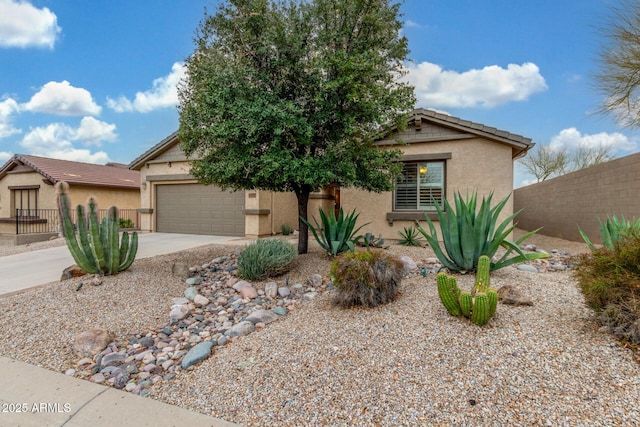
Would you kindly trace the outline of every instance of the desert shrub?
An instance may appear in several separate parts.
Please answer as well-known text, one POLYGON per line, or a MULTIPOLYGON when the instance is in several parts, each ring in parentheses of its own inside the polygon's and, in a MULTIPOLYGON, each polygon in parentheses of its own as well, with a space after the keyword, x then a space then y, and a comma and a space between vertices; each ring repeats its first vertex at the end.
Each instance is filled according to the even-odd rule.
POLYGON ((399 260, 380 251, 364 251, 344 254, 334 260, 331 267, 331 273, 336 291, 336 302, 343 306, 349 307, 357 305, 368 307, 377 306, 392 301, 397 295, 404 270, 404 266, 399 260))
POLYGON ((291 226, 287 224, 282 224, 281 227, 281 231, 282 235, 287 236, 292 234, 293 232, 293 230, 291 226))
POLYGON ((134 224, 132 220, 128 218, 119 218, 119 228, 134 228, 134 224))
POLYGON ((401 238, 398 242, 399 245, 408 246, 422 246, 421 238, 418 232, 415 227, 411 226, 412 227, 404 227, 404 231, 400 231, 398 232, 401 238))
POLYGON ((595 249, 591 253, 579 256, 573 273, 585 297, 587 304, 597 312, 600 321, 611 328, 612 332, 618 337, 628 339, 636 343, 640 343, 640 236, 631 235, 614 242, 612 250, 606 247, 595 249))
POLYGON ((240 253, 238 259, 238 276, 251 280, 257 280, 282 274, 288 271, 291 263, 295 258, 297 254, 296 248, 291 244, 283 240, 275 239, 263 239, 244 248, 240 253))

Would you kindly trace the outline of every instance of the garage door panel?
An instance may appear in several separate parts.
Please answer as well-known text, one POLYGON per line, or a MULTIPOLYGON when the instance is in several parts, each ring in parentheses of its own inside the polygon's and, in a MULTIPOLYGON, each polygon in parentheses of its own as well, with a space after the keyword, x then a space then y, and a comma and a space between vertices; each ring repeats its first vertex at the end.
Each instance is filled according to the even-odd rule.
POLYGON ((218 187, 195 184, 165 184, 156 186, 156 229, 160 232, 219 235, 244 236, 244 191, 235 192, 221 191, 218 187))

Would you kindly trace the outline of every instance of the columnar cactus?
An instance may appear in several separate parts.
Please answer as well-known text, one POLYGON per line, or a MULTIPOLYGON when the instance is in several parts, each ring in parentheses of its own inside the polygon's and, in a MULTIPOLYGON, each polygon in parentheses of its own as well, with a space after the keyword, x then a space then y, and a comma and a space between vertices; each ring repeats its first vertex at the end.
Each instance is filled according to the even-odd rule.
POLYGON ((460 292, 454 277, 449 277, 444 273, 439 273, 437 276, 438 293, 443 304, 450 314, 454 316, 461 316, 461 311, 460 304, 458 300, 460 292))
POLYGON ((490 285, 489 270, 490 272, 490 259, 486 256, 481 256, 478 261, 478 266, 476 280, 471 292, 466 291, 462 291, 458 288, 456 278, 443 273, 437 274, 437 281, 439 297, 447 310, 451 315, 458 316, 462 315, 470 319, 475 324, 479 326, 485 325, 495 313, 498 299, 497 292, 490 285))
POLYGON ((131 236, 125 231, 119 245, 119 213, 117 207, 113 206, 108 209, 106 217, 99 224, 98 217, 98 207, 94 198, 90 197, 87 202, 88 214, 86 214, 84 206, 78 205, 76 209, 77 225, 77 239, 74 230, 74 226, 71 218, 70 201, 68 195, 68 183, 60 182, 56 186, 58 204, 62 226, 62 230, 68 247, 77 265, 85 271, 91 273, 110 275, 123 271, 130 267, 136 256, 138 241, 137 233, 133 232, 131 236))

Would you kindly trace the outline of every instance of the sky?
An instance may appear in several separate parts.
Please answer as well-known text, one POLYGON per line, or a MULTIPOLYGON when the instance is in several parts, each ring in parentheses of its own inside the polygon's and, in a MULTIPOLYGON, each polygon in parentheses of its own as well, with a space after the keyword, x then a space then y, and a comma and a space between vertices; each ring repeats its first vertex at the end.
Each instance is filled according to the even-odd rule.
MULTIPOLYGON (((94 0, 0 0, 0 165, 17 153, 102 164, 109 162, 128 163, 179 128, 176 86, 184 74, 184 61, 195 49, 193 38, 206 9, 215 12, 216 0, 94 0)), ((410 51, 407 78, 415 87, 418 107, 429 108, 533 139, 534 143, 569 149, 610 145, 616 158, 639 151, 640 132, 617 125, 614 118, 595 113, 603 97, 593 87, 603 40, 598 28, 605 24, 614 0, 406 0, 401 7, 404 35, 408 38, 410 51)), ((536 182, 517 162, 513 184, 517 187, 536 182)))

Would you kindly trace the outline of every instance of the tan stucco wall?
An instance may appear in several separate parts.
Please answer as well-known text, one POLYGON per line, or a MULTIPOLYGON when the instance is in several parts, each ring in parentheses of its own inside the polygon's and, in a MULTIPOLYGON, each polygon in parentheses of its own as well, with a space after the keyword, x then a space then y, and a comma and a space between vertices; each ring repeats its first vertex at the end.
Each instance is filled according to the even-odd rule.
MULTIPOLYGON (((14 218, 16 208, 13 204, 11 191, 8 187, 19 186, 38 186, 37 210, 54 210, 56 212, 40 213, 40 218, 47 220, 46 225, 29 225, 22 229, 21 233, 29 233, 34 232, 41 233, 45 230, 57 230, 57 223, 57 204, 55 187, 43 181, 44 177, 36 172, 24 172, 20 173, 8 173, 2 180, 0 184, 0 218, 14 218)), ((140 193, 138 189, 118 189, 102 187, 76 185, 72 184, 68 187, 72 207, 81 204, 85 204, 89 196, 93 196, 97 201, 99 209, 106 209, 115 204, 120 210, 129 209, 135 210, 140 207, 140 193)), ((2 221, 0 225, 0 234, 16 234, 15 223, 2 221)), ((132 212, 120 216, 132 218, 136 214, 132 212)), ((29 242, 21 238, 20 244, 29 242)), ((35 203, 30 208, 36 209, 35 203)))
MULTIPOLYGON (((445 174, 446 196, 448 201, 453 204, 454 193, 460 191, 463 195, 477 190, 479 198, 493 192, 493 205, 512 192, 513 174, 512 150, 508 146, 477 138, 444 142, 416 143, 399 147, 405 155, 447 153, 451 153, 451 158, 446 160, 445 174)), ((370 223, 360 231, 370 232, 376 235, 382 233, 385 239, 399 239, 398 232, 409 226, 414 225, 415 221, 395 221, 390 225, 386 218, 387 212, 393 212, 393 192, 375 193, 349 188, 341 188, 341 206, 346 212, 355 208, 360 213, 358 224, 370 223)), ((511 198, 503 209, 500 220, 506 218, 513 213, 513 204, 511 198)), ((426 228, 426 221, 422 220, 421 225, 426 228)), ((436 222, 436 228, 439 232, 439 227, 436 222)))
MULTIPOLYGON (((4 218, 13 217, 15 207, 11 205, 11 191, 8 187, 17 186, 39 185, 38 196, 38 209, 57 209, 56 195, 54 186, 43 182, 43 176, 36 172, 26 172, 28 173, 7 174, 2 181, 2 185, 0 185, 0 218, 4 218)), ((106 209, 114 204, 120 209, 136 209, 140 207, 140 192, 136 189, 117 189, 102 187, 74 185, 70 185, 69 192, 72 206, 86 203, 89 196, 95 197, 100 209, 106 209)))
POLYGON ((247 215, 245 225, 247 237, 259 237, 281 233, 282 225, 287 224, 294 230, 298 229, 297 199, 294 193, 286 193, 252 190, 246 191, 245 203, 246 209, 257 209, 265 213, 261 215, 247 215), (256 198, 251 197, 252 193, 256 195, 256 198))
POLYGON ((43 182, 43 176, 36 172, 25 172, 27 173, 7 174, 4 178, 0 186, 0 218, 5 218, 14 217, 15 213, 15 206, 12 205, 11 196, 11 192, 8 187, 13 186, 18 186, 39 185, 38 196, 38 209, 53 209, 57 208, 55 197, 55 192, 54 187, 43 182))
MULTIPOLYGON (((407 155, 417 155, 450 153, 450 158, 446 160, 446 198, 452 202, 454 192, 459 191, 464 195, 476 190, 481 198, 494 191, 494 204, 512 192, 513 174, 512 147, 507 145, 448 130, 435 126, 424 127, 419 131, 412 129, 403 132, 402 137, 411 143, 404 145, 381 145, 380 149, 399 148, 407 155), (447 141, 419 142, 426 138, 441 137, 447 141)), ((280 233, 282 224, 287 224, 298 230, 297 202, 294 193, 274 193, 266 191, 251 190, 245 193, 245 209, 253 211, 245 217, 245 234, 249 237, 265 236, 280 233)), ((414 221, 395 221, 390 225, 386 218, 387 212, 392 212, 393 192, 377 194, 343 187, 340 191, 341 206, 347 211, 356 208, 360 213, 359 224, 372 222, 361 231, 381 234, 388 239, 397 239, 402 227, 414 225, 414 221)), ((189 162, 181 160, 176 146, 159 156, 158 160, 147 163, 141 168, 141 209, 155 209, 154 186, 159 184, 176 183, 194 183, 198 181, 189 178, 189 162), (149 176, 172 176, 180 180, 168 178, 164 181, 148 181, 149 176)), ((308 209, 309 219, 318 218, 318 207, 328 212, 334 208, 333 189, 327 189, 325 196, 313 195, 309 202, 308 209)), ((155 213, 141 213, 141 226, 143 230, 153 231, 155 213)), ((513 213, 513 203, 511 198, 502 212, 501 220, 513 213)))
MULTIPOLYGON (((256 190, 247 190, 245 194, 245 209, 251 211, 259 211, 259 213, 245 215, 245 235, 251 238, 267 236, 280 233, 283 224, 289 224, 294 230, 298 229, 297 199, 294 193, 280 193, 256 190)), ((151 162, 141 168, 141 178, 140 207, 144 209, 154 209, 154 213, 144 213, 140 214, 141 222, 141 229, 147 231, 155 231, 155 213, 156 203, 154 186, 164 184, 180 184, 197 183, 196 179, 171 179, 155 181, 153 177, 164 176, 180 177, 189 175, 190 162, 172 160, 171 162, 165 161, 155 163, 151 162), (149 182, 148 177, 152 177, 149 182)), ((317 212, 318 201, 314 200, 309 204, 310 212, 317 212)), ((166 157, 166 152, 161 158, 166 157)), ((171 149, 167 153, 175 151, 171 149)), ((172 156, 173 160, 177 156, 172 156)))

